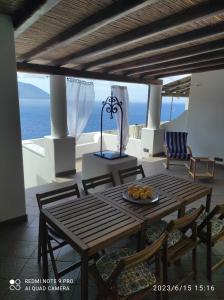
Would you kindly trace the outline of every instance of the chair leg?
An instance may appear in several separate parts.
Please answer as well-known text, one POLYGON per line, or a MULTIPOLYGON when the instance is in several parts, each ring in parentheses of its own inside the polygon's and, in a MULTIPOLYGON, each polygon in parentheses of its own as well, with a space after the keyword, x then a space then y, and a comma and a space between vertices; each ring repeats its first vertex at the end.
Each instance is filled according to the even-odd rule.
POLYGON ((192 251, 192 262, 193 278, 195 280, 197 280, 197 250, 195 247, 192 251))
POLYGON ((41 260, 42 253, 41 252, 41 239, 42 241, 40 226, 40 220, 39 222, 39 226, 38 241, 38 264, 40 264, 41 260))
POLYGON ((166 169, 169 169, 169 157, 167 155, 166 160, 166 169))
POLYGON ((212 266, 212 262, 211 249, 211 243, 209 239, 207 242, 207 277, 208 281, 211 281, 212 279, 212 269, 211 271, 212 266))
POLYGON ((56 264, 54 255, 51 243, 49 237, 48 238, 48 242, 47 240, 49 252, 51 259, 53 269, 54 273, 57 283, 58 287, 60 285, 59 282, 59 277, 56 264))

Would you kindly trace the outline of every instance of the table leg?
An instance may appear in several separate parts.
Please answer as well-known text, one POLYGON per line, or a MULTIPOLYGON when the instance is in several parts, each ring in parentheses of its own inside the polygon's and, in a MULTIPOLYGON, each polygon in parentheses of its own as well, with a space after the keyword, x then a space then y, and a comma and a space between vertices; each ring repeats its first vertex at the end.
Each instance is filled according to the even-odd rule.
POLYGON ((178 218, 180 218, 184 216, 185 214, 185 206, 182 206, 178 211, 178 218))
POLYGON ((48 265, 47 248, 47 231, 46 222, 40 214, 40 223, 41 233, 42 241, 41 245, 42 249, 42 253, 43 271, 43 278, 47 279, 49 274, 48 273, 48 265))
POLYGON ((81 258, 82 262, 81 260, 81 300, 88 300, 88 256, 84 255, 81 258))
POLYGON ((206 212, 209 212, 210 211, 211 201, 212 191, 207 195, 206 200, 206 212))
POLYGON ((145 234, 146 228, 143 228, 142 230, 138 232, 137 241, 137 248, 139 252, 141 250, 144 249, 145 245, 145 234))

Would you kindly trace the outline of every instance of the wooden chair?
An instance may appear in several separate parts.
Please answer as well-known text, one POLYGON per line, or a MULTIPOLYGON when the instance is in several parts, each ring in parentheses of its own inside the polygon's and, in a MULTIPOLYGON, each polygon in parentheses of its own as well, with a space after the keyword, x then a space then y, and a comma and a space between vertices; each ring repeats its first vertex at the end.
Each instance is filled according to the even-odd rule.
MULTIPOLYGON (((168 265, 180 262, 181 257, 188 253, 190 251, 192 251, 192 271, 188 273, 185 277, 180 280, 177 284, 181 284, 191 277, 196 281, 197 275, 197 243, 198 245, 197 236, 197 225, 196 221, 203 211, 205 207, 201 206, 201 207, 195 210, 190 214, 177 219, 170 222, 167 227, 168 237, 167 241, 168 245, 167 252, 167 261, 168 265), (173 243, 172 241, 176 235, 180 234, 177 232, 181 232, 181 238, 177 239, 173 243), (191 235, 185 233, 190 229, 191 231, 191 235)), ((164 284, 167 285, 168 283, 168 274, 164 274, 164 284)))
POLYGON ((83 180, 82 181, 83 186, 85 194, 88 195, 90 189, 93 189, 99 186, 102 186, 106 184, 111 184, 111 186, 115 186, 115 182, 112 173, 108 173, 108 174, 103 175, 87 179, 83 180))
MULTIPOLYGON (((160 272, 160 251, 163 245, 163 252, 166 253, 166 242, 167 234, 163 233, 155 243, 136 253, 134 250, 125 248, 112 251, 103 256, 93 265, 89 269, 90 274, 95 278, 98 288, 99 295, 96 299, 104 300, 108 299, 114 300, 125 299, 140 300, 152 289, 155 284, 161 283, 160 272), (155 257, 156 259, 156 271, 154 275, 150 270, 147 261, 155 257)), ((166 263, 162 264, 166 269, 166 263)))
POLYGON ((164 148, 166 157, 166 161, 165 166, 168 170, 170 165, 179 165, 181 164, 170 163, 170 160, 189 160, 192 155, 192 153, 191 149, 187 144, 187 139, 188 133, 186 132, 166 132, 165 135, 165 141, 164 148))
MULTIPOLYGON (((77 184, 73 184, 73 185, 67 187, 61 188, 46 192, 36 194, 37 202, 40 210, 48 205, 51 205, 55 203, 55 202, 62 201, 68 198, 73 198, 80 197, 79 189, 78 188, 77 184)), ((74 265, 68 268, 66 272, 62 271, 58 272, 56 264, 54 255, 54 251, 68 244, 67 243, 62 237, 61 237, 59 233, 55 231, 53 227, 50 226, 50 224, 47 224, 47 234, 48 238, 47 240, 48 248, 48 252, 50 255, 51 260, 55 277, 57 280, 66 273, 76 268, 79 265, 74 265), (54 247, 50 242, 54 241, 56 245, 54 247)), ((41 244, 42 239, 40 227, 41 225, 39 221, 38 249, 38 263, 40 263, 42 254, 41 251, 41 244)))
POLYGON ((200 239, 200 241, 206 244, 207 248, 207 278, 210 282, 212 279, 212 272, 223 264, 224 264, 224 258, 222 259, 214 265, 212 267, 212 247, 218 242, 224 239, 224 204, 220 205, 217 205, 210 213, 206 213, 202 216, 201 221, 201 222, 198 227, 198 235, 200 239))
POLYGON ((139 175, 143 178, 145 177, 145 175, 142 165, 138 165, 138 166, 125 169, 120 170, 118 171, 119 177, 121 184, 125 183, 124 182, 124 179, 139 175))

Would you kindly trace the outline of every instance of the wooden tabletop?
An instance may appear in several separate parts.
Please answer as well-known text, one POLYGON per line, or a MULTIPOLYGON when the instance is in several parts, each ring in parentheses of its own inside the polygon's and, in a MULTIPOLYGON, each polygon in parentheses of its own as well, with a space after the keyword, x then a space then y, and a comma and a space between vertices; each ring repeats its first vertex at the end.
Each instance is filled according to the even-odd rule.
POLYGON ((164 174, 158 174, 158 175, 145 178, 140 181, 146 184, 152 185, 156 190, 157 188, 160 192, 164 192, 179 199, 183 205, 187 205, 208 195, 212 193, 212 189, 203 185, 197 184, 185 179, 164 174))
POLYGON ((148 223, 152 223, 177 210, 181 208, 181 207, 199 199, 211 193, 211 189, 204 186, 193 183, 187 180, 163 174, 160 174, 152 176, 134 182, 151 186, 155 189, 159 196, 159 200, 158 204, 146 205, 141 205, 135 204, 128 202, 122 198, 122 193, 127 190, 127 186, 131 183, 114 187, 107 190, 100 194, 105 197, 112 202, 116 203, 119 206, 141 219, 148 223))
POLYGON ((211 189, 201 185, 196 184, 186 180, 163 174, 152 176, 136 181, 139 183, 150 185, 158 192, 160 200, 158 204, 144 205, 133 204, 122 199, 122 193, 127 190, 128 184, 121 185, 108 189, 104 192, 83 197, 83 198, 74 200, 42 210, 44 216, 48 223, 61 233, 70 244, 79 252, 85 252, 92 255, 119 240, 137 232, 147 223, 152 223, 190 203, 199 199, 211 193, 211 189))
POLYGON ((137 232, 141 229, 142 221, 119 208, 115 205, 98 197, 96 193, 79 199, 71 200, 65 203, 48 208, 43 209, 42 213, 47 222, 62 234, 63 237, 80 253, 86 252, 89 257, 94 254, 117 241, 118 240, 129 236, 137 232))

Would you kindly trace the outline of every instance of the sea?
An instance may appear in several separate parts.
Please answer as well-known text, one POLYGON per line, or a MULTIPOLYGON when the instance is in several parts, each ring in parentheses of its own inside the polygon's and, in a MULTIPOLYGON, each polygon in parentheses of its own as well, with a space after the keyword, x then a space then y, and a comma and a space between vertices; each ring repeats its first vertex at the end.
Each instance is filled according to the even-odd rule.
MULTIPOLYGON (((22 137, 23 140, 30 139, 39 138, 50 134, 50 103, 49 99, 19 99, 20 109, 20 114, 22 137)), ((129 102, 129 124, 144 124, 146 121, 147 102, 129 102)), ((170 113, 171 109, 171 102, 166 101, 162 103, 161 112, 161 121, 166 121, 177 118, 185 109, 185 103, 178 101, 174 102, 172 108, 172 113, 170 113)), ((100 131, 100 115, 102 104, 101 102, 95 102, 91 115, 85 128, 84 132, 89 132, 100 131)), ((109 115, 105 114, 104 119, 103 126, 103 130, 109 130, 116 129, 116 125, 115 120, 109 119, 109 115)))

